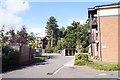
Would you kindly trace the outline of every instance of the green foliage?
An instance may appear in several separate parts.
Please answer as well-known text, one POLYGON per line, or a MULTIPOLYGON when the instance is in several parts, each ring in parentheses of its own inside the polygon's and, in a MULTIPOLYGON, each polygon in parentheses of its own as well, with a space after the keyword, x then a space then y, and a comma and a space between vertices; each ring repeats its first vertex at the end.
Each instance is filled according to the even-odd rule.
POLYGON ((86 62, 88 61, 80 60, 76 60, 74 63, 74 65, 77 65, 82 66, 86 65, 86 62))
POLYGON ((19 53, 16 51, 12 49, 6 48, 8 47, 3 47, 2 50, 2 64, 3 70, 10 67, 15 66, 19 64, 19 59, 18 61, 19 57, 19 53))
POLYGON ((76 54, 75 57, 75 61, 74 65, 79 65, 82 66, 87 64, 85 63, 89 61, 89 57, 87 53, 78 53, 80 54, 76 54))
POLYGON ((89 55, 87 54, 82 53, 84 54, 76 54, 75 56, 75 60, 74 65, 83 66, 87 66, 93 69, 100 70, 109 71, 113 71, 120 70, 120 65, 119 65, 115 63, 99 62, 90 62, 89 59, 89 55))
POLYGON ((65 35, 64 40, 65 38, 65 48, 75 48, 79 51, 77 52, 84 52, 84 53, 88 52, 88 49, 87 48, 89 44, 88 41, 88 34, 87 36, 88 30, 89 28, 88 23, 84 24, 85 25, 80 25, 80 23, 78 22, 72 21, 74 22, 70 25, 72 26, 68 26, 64 34, 65 35))
POLYGON ((88 66, 94 69, 99 70, 109 71, 113 71, 120 70, 120 66, 117 64, 113 63, 101 62, 90 62, 86 64, 88 65, 86 66, 88 66))
MULTIPOLYGON (((56 27, 58 27, 57 24, 56 17, 55 19, 52 15, 48 20, 46 30, 47 28, 46 33, 47 33, 48 45, 55 48, 54 49, 53 51, 56 52, 57 50, 61 50, 67 48, 76 48, 78 52, 80 52, 87 53, 88 51, 88 44, 89 46, 88 38, 89 40, 87 33, 88 35, 89 25, 89 21, 88 19, 84 25, 79 24, 81 23, 79 22, 77 22, 73 21, 69 27, 68 25, 66 31, 64 27, 63 27, 59 29, 56 27)), ((54 48, 50 48, 50 50, 51 50, 54 48)), ((48 51, 49 49, 49 48, 47 49, 48 51)))
POLYGON ((58 46, 52 48, 54 49, 53 52, 56 53, 57 53, 59 49, 58 46))
POLYGON ((28 38, 29 42, 34 42, 35 38, 35 35, 32 31, 29 35, 28 33, 28 38))
POLYGON ((75 56, 75 60, 83 60, 88 61, 89 59, 88 54, 86 53, 77 53, 75 56))
POLYGON ((53 53, 54 52, 54 48, 50 46, 47 46, 45 49, 45 53, 53 53))
POLYGON ((38 47, 38 43, 37 42, 33 42, 35 43, 32 43, 32 48, 38 47))
POLYGON ((60 50, 64 49, 64 45, 65 47, 64 43, 65 45, 64 38, 60 38, 58 41, 57 45, 57 49, 60 50))
POLYGON ((86 48, 82 48, 81 52, 85 53, 89 51, 88 50, 89 48, 87 46, 86 48))
POLYGON ((31 62, 33 63, 36 62, 43 60, 45 60, 49 58, 46 56, 36 56, 38 57, 34 57, 31 62))
POLYGON ((56 27, 58 27, 56 19, 54 16, 52 16, 48 19, 47 26, 46 28, 45 26, 47 35, 48 41, 48 45, 52 47, 56 46, 57 45, 58 35, 59 29, 56 27))

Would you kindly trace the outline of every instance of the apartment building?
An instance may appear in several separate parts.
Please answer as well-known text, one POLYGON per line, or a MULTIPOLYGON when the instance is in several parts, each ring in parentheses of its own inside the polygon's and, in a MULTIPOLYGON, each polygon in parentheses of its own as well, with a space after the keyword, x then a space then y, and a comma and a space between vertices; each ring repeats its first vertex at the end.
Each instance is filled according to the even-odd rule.
POLYGON ((91 53, 92 57, 97 60, 109 62, 118 62, 120 60, 119 57, 120 55, 118 55, 120 48, 120 40, 119 36, 120 32, 120 2, 111 4, 96 6, 92 8, 88 8, 88 17, 90 20, 90 39, 91 47, 90 45, 91 53))

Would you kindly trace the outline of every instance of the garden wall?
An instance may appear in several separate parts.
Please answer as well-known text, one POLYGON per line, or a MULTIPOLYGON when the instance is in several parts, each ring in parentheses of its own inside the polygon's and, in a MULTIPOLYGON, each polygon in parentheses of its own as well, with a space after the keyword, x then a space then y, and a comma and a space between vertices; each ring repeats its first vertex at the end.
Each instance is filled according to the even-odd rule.
POLYGON ((24 46, 20 46, 20 50, 18 51, 20 51, 19 56, 19 62, 22 63, 26 63, 30 61, 31 61, 32 57, 32 48, 26 45, 22 45, 24 46))

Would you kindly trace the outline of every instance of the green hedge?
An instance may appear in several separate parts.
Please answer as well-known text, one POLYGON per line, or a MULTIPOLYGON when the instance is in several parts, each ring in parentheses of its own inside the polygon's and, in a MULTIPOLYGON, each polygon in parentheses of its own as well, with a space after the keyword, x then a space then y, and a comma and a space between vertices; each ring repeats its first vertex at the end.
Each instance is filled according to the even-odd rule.
POLYGON ((3 47, 2 50, 2 70, 4 70, 12 67, 15 66, 19 65, 19 52, 17 52, 17 51, 6 46, 7 47, 3 47))
POLYGON ((54 48, 50 46, 47 46, 45 49, 45 53, 53 53, 54 52, 54 48))
POLYGON ((86 65, 86 61, 87 63, 89 61, 89 57, 87 53, 77 53, 75 56, 75 60, 74 65, 86 65))

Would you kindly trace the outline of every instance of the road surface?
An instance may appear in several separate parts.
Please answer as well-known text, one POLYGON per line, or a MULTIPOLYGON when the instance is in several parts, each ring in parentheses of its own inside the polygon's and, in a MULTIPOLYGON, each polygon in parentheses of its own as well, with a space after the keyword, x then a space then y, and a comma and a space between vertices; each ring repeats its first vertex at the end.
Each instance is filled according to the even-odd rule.
POLYGON ((59 54, 45 54, 43 55, 50 56, 50 59, 47 60, 43 62, 39 62, 33 65, 29 66, 27 66, 23 68, 16 70, 15 70, 5 73, 2 74, 2 78, 118 78, 118 71, 100 71, 91 69, 87 67, 79 67, 73 66, 73 61, 74 57, 66 57, 59 54))

